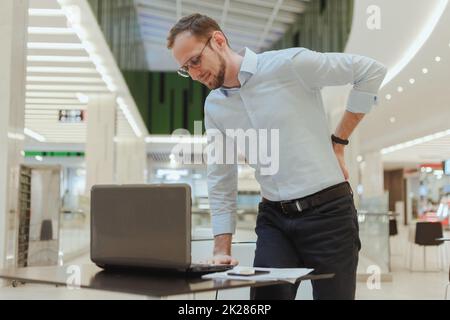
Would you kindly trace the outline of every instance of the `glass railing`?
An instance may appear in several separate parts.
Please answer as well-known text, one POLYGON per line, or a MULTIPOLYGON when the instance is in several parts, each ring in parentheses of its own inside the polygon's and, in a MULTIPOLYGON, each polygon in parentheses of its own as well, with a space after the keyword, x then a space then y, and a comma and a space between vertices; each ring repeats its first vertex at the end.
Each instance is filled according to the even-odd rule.
POLYGON ((358 268, 358 274, 372 274, 375 272, 386 273, 390 273, 390 257, 389 234, 389 221, 390 215, 388 209, 388 192, 379 197, 361 198, 358 211, 359 233, 361 244, 360 258, 358 268))

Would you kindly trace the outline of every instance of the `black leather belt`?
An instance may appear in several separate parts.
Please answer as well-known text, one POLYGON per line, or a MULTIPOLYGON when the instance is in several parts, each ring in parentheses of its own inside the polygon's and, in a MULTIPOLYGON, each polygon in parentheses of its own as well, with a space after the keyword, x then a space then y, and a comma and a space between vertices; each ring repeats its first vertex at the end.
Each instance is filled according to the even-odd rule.
POLYGON ((263 197, 261 202, 267 203, 274 206, 279 206, 284 214, 289 214, 298 213, 321 205, 347 195, 353 195, 353 193, 349 183, 346 181, 333 186, 329 187, 311 195, 297 199, 295 199, 284 201, 271 201, 263 197))

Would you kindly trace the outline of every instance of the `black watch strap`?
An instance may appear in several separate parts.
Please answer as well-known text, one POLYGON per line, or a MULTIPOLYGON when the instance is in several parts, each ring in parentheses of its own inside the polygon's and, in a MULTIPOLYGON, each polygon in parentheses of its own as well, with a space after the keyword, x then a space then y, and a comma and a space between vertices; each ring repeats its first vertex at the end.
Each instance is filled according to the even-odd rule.
POLYGON ((345 139, 342 139, 338 137, 333 134, 332 133, 331 138, 333 142, 338 144, 347 145, 349 144, 349 140, 345 139))

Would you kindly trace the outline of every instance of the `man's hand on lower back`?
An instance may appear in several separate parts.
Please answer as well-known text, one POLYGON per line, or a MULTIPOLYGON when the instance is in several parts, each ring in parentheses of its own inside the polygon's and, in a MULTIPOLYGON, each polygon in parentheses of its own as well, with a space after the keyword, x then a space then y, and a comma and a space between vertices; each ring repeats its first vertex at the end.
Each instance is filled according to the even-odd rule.
POLYGON ((345 162, 344 151, 344 147, 343 145, 333 144, 333 148, 338 161, 342 171, 346 181, 347 180, 349 179, 349 175, 345 162))

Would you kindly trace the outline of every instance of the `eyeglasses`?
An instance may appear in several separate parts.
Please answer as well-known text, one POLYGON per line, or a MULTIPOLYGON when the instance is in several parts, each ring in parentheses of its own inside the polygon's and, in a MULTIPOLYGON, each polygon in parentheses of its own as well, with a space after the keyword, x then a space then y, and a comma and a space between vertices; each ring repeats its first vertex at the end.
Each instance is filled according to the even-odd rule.
POLYGON ((204 46, 200 53, 200 54, 191 58, 182 66, 177 70, 177 72, 180 76, 185 77, 190 77, 189 70, 191 68, 195 69, 199 67, 201 63, 201 57, 203 53, 204 50, 209 43, 212 37, 212 35, 207 41, 204 46))

